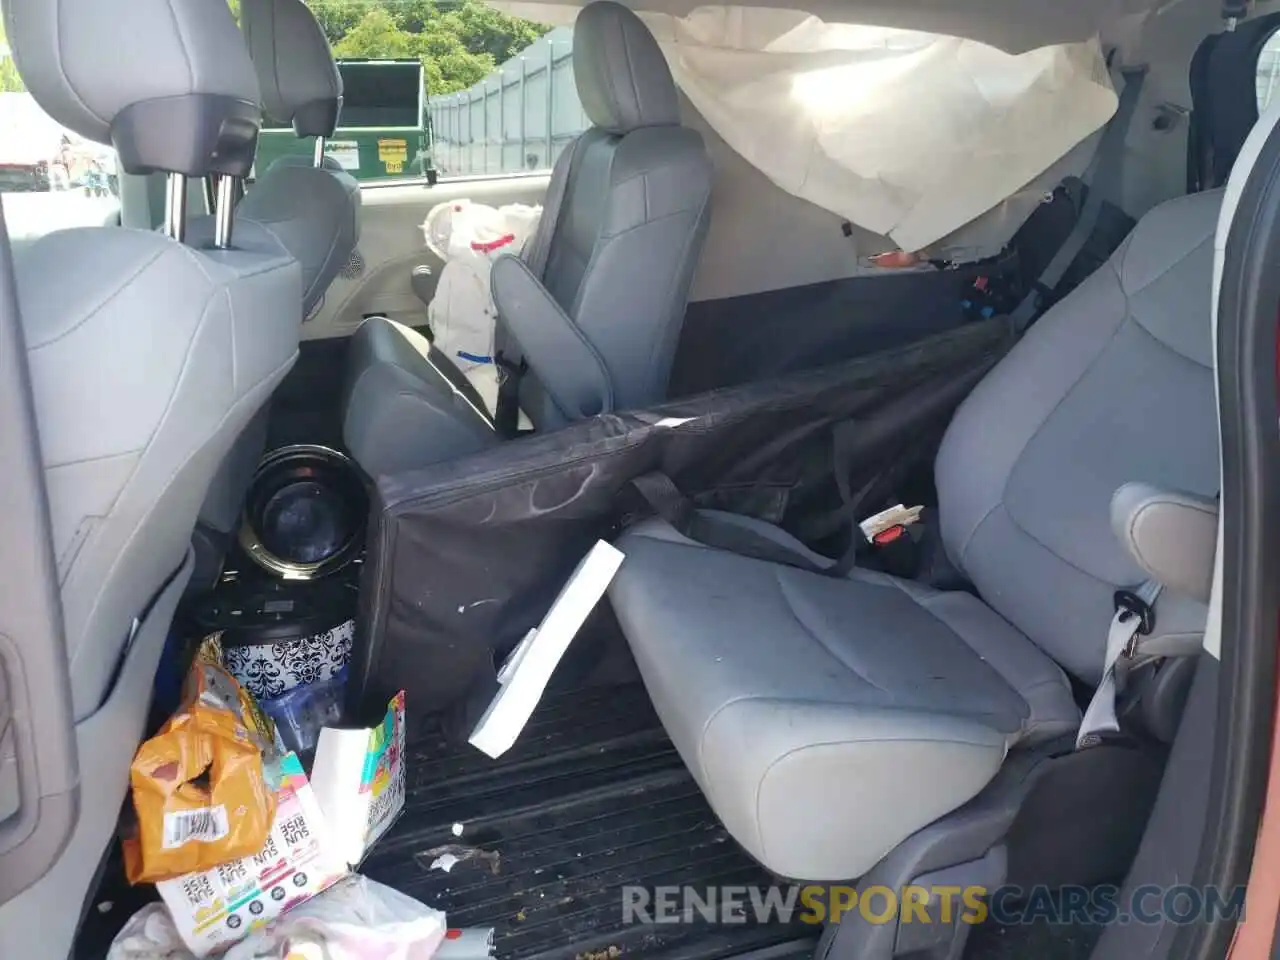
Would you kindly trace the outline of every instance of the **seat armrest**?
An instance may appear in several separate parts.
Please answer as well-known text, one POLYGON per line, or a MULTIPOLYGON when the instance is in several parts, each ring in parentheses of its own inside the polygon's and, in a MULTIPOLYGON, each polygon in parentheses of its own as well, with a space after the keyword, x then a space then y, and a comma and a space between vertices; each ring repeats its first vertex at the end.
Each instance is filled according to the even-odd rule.
POLYGON ((1126 483, 1118 489, 1112 500, 1111 513, 1113 529, 1135 562, 1156 581, 1167 587, 1204 602, 1209 600, 1216 553, 1218 520, 1218 505, 1216 501, 1178 491, 1163 490, 1147 483, 1126 483))
POLYGON ((494 262, 491 275, 492 294, 499 320, 521 348, 526 363, 550 398, 568 419, 579 419, 613 411, 612 381, 600 356, 578 327, 520 259, 507 254, 494 262))

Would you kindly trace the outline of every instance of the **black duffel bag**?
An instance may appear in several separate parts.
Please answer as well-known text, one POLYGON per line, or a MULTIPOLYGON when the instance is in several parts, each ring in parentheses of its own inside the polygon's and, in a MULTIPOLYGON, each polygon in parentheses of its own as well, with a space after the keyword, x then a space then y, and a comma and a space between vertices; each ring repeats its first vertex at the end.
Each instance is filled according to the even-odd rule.
POLYGON ((574 567, 598 538, 609 538, 648 509, 630 481, 654 471, 667 475, 694 503, 775 522, 811 543, 833 533, 832 514, 861 517, 867 506, 892 493, 903 470, 927 464, 954 409, 1013 342, 1006 323, 1000 319, 967 325, 908 346, 772 381, 716 391, 638 412, 602 415, 544 435, 528 436, 455 461, 379 479, 373 506, 349 685, 355 703, 384 701, 388 693, 404 688, 419 715, 444 710, 492 675, 495 662, 541 619, 574 567), (838 428, 842 442, 843 499, 833 469, 833 435, 838 428))

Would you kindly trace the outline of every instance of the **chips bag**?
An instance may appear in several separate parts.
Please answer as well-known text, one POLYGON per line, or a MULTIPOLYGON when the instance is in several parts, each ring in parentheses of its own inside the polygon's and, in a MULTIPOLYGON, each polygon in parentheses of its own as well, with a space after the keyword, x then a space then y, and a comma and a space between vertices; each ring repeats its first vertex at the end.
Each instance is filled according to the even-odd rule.
POLYGON ((136 834, 125 839, 124 848, 126 872, 130 883, 156 882, 200 871, 259 852, 267 840, 275 812, 276 798, 264 776, 263 761, 277 758, 278 747, 272 722, 223 667, 217 634, 203 642, 185 681, 180 707, 155 736, 141 745, 131 765, 132 798, 138 822, 136 834))

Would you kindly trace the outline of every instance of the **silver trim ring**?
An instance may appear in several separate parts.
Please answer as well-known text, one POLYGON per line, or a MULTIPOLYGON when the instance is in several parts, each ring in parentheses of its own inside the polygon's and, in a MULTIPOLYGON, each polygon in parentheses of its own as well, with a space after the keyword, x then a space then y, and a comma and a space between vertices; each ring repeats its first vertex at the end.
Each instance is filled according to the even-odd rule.
MULTIPOLYGON (((307 581, 321 578, 344 568, 356 558, 363 541, 363 528, 358 528, 338 550, 323 560, 310 563, 300 563, 286 560, 275 555, 262 543, 258 533, 253 527, 246 503, 238 533, 238 542, 249 558, 261 568, 285 580, 307 581)), ((359 477, 359 472, 352 460, 340 451, 319 444, 294 444, 273 450, 264 457, 255 472, 250 490, 268 470, 274 469, 281 461, 304 455, 327 460, 334 464, 351 470, 354 476, 359 477)))

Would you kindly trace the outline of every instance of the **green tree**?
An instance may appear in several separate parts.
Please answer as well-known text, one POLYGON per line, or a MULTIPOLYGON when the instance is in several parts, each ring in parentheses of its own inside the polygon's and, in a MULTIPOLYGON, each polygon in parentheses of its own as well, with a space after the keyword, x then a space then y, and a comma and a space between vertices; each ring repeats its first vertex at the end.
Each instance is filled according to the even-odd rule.
POLYGON ((397 58, 419 57, 423 63, 430 94, 453 92, 471 86, 544 33, 547 27, 489 9, 477 0, 307 0, 338 57, 397 58))
POLYGON ((0 25, 0 46, 4 51, 0 56, 0 92, 26 92, 26 87, 19 74, 15 62, 10 54, 6 36, 2 22, 0 25))
POLYGON ((26 88, 19 74, 13 59, 6 54, 0 62, 0 92, 25 92, 26 88))
POLYGON ((488 54, 473 54, 460 49, 440 56, 422 56, 427 82, 427 90, 431 95, 455 92, 465 89, 478 82, 494 70, 497 66, 488 54))
POLYGON ((404 0, 395 7, 399 24, 406 32, 423 34, 444 33, 456 36, 468 52, 475 54, 489 54, 496 63, 502 63, 533 42, 550 28, 528 20, 509 16, 486 6, 478 0, 457 0, 442 4, 434 0, 404 0))
MULTIPOLYGON (((370 3, 353 0, 308 0, 308 5, 316 17, 331 44, 336 45, 359 23, 370 9, 370 3)), ((374 7, 385 8, 389 5, 374 3, 374 7)))
POLYGON ((407 58, 417 55, 417 44, 414 37, 400 29, 391 15, 385 8, 375 7, 367 12, 332 48, 336 57, 407 58))

